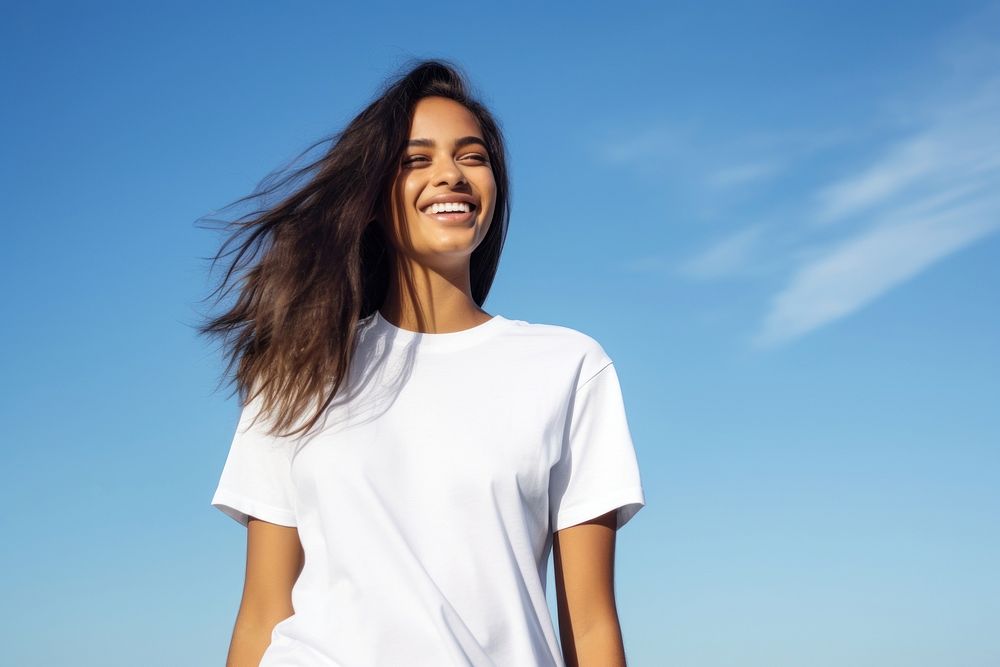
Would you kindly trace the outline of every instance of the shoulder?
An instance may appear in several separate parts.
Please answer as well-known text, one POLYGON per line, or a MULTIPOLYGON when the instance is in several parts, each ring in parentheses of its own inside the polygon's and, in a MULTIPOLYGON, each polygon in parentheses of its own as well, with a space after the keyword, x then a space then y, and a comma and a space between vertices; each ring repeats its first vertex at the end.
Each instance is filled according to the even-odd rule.
POLYGON ((549 323, 534 322, 518 319, 510 319, 510 334, 523 345, 522 350, 537 352, 540 358, 545 358, 544 366, 551 369, 559 368, 574 373, 578 388, 614 362, 602 344, 593 336, 579 329, 564 325, 549 323))

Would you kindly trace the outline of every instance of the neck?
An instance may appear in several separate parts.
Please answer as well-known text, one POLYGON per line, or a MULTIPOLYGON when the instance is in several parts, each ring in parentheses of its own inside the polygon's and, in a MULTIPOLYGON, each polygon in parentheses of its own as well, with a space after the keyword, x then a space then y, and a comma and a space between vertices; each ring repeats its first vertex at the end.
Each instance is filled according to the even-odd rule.
POLYGON ((390 274, 390 282, 385 300, 379 309, 386 320, 402 328, 427 333, 448 333, 467 329, 489 320, 492 316, 478 306, 472 297, 468 260, 463 266, 444 270, 408 262, 396 265, 397 269, 390 274))

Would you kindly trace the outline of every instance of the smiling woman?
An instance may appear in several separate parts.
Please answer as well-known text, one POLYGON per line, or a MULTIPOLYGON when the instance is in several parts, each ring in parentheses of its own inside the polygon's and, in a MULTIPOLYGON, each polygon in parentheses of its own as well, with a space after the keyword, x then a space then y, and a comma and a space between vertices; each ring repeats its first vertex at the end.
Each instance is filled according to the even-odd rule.
MULTIPOLYGON (((428 199, 419 205, 419 210, 441 222, 458 222, 467 223, 475 219, 474 212, 482 209, 473 195, 456 192, 437 195, 428 199)), ((418 102, 418 108, 415 112, 414 127, 425 118, 432 117, 436 109, 427 107, 440 107, 442 102, 447 103, 447 98, 427 98, 418 102)), ((418 151, 407 151, 410 157, 404 158, 403 165, 408 168, 417 168, 433 161, 418 151)), ((485 144, 479 136, 466 136, 455 140, 454 150, 458 151, 471 144, 482 146, 485 152, 485 144)), ((459 160, 467 160, 480 165, 489 166, 489 159, 480 152, 467 152, 459 160)), ((419 146, 433 149, 437 143, 431 139, 410 139, 407 147, 419 146)), ((451 113, 468 114, 464 109, 458 110, 453 105, 451 109, 445 108, 442 115, 451 113)))
POLYGON ((410 275, 420 266, 435 268, 444 275, 452 275, 460 285, 471 253, 489 232, 494 213, 498 188, 478 119, 461 103, 444 96, 428 96, 417 101, 414 107, 409 139, 392 190, 392 211, 380 217, 387 237, 394 240, 394 247, 410 266, 401 268, 410 275))
POLYGON ((575 329, 489 314, 482 308, 496 273, 507 227, 509 186, 503 137, 493 116, 471 96, 457 67, 441 61, 423 61, 395 80, 339 134, 326 156, 291 177, 312 173, 303 187, 236 225, 246 235, 219 289, 239 275, 240 292, 233 307, 204 325, 201 332, 225 338, 243 408, 211 504, 247 528, 246 580, 229 651, 229 665, 404 666, 626 664, 614 597, 614 534, 646 504, 615 365, 598 341, 575 329), (558 641, 546 601, 546 564, 554 552, 560 635, 558 641))

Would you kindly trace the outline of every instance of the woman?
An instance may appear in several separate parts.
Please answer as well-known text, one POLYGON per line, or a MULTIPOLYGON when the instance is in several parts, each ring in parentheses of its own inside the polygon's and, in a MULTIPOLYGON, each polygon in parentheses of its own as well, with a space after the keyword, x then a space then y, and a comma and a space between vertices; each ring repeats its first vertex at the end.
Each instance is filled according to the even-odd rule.
POLYGON ((212 504, 247 527, 246 580, 229 653, 229 665, 397 666, 490 665, 625 665, 613 585, 615 532, 646 504, 615 367, 598 341, 574 329, 490 315, 482 307, 495 275, 506 232, 509 190, 503 136, 491 113, 471 96, 460 70, 445 61, 422 61, 392 82, 342 131, 305 186, 241 224, 249 234, 225 280, 262 248, 261 258, 246 272, 235 306, 203 327, 201 332, 227 336, 243 409, 212 504), (560 635, 557 643, 544 592, 549 552, 554 553, 560 635))

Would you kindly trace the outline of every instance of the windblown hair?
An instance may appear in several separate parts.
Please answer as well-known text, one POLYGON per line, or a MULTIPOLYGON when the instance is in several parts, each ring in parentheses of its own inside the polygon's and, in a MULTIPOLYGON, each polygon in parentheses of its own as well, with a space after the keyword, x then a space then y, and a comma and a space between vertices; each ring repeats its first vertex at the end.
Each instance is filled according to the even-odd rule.
POLYGON ((461 103, 477 118, 489 153, 496 186, 496 202, 490 229, 470 257, 471 293, 477 305, 482 306, 492 286, 505 240, 509 216, 509 186, 505 143, 500 126, 485 106, 475 98, 460 68, 445 60, 422 60, 384 82, 376 98, 342 130, 311 145, 300 157, 328 140, 332 144, 323 156, 269 185, 266 177, 252 193, 233 202, 230 207, 255 198, 278 201, 224 224, 224 230, 232 232, 212 259, 209 273, 222 256, 236 253, 218 286, 207 298, 218 293, 217 303, 239 285, 238 297, 229 309, 197 326, 199 334, 222 339, 228 361, 223 378, 231 376, 244 406, 261 395, 261 412, 271 420, 270 435, 291 436, 311 430, 344 385, 356 346, 358 322, 379 308, 386 297, 395 250, 380 225, 380 216, 391 215, 392 188, 407 142, 416 101, 428 96, 443 96, 461 103), (286 196, 274 195, 287 184, 305 178, 307 182, 286 196), (313 405, 316 412, 293 431, 287 432, 313 405))

